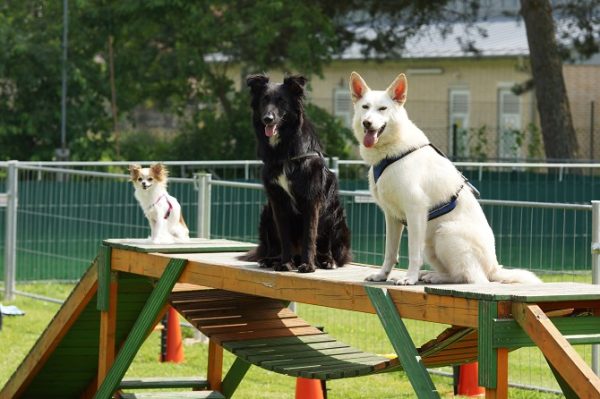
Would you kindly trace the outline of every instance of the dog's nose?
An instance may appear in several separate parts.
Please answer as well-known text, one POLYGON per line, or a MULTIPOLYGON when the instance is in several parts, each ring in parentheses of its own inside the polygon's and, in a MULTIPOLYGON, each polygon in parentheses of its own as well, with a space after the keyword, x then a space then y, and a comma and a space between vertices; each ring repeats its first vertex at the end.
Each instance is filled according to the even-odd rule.
POLYGON ((366 127, 367 129, 371 127, 372 123, 370 121, 366 120, 365 119, 362 123, 365 129, 366 127))
POLYGON ((274 121, 274 117, 273 114, 270 113, 263 116, 263 123, 267 125, 272 123, 274 121))

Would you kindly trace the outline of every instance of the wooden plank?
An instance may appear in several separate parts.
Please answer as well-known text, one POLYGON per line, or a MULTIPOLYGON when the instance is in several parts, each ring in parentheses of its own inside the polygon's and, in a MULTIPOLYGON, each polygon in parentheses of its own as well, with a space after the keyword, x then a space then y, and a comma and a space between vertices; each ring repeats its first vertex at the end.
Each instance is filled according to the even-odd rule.
POLYGON ((419 356, 412 340, 390 297, 382 289, 373 287, 364 287, 372 302, 386 333, 399 357, 401 363, 407 374, 415 392, 419 398, 439 398, 439 395, 427 371, 422 363, 421 357, 419 356))
POLYGON ((134 393, 122 393, 121 396, 122 399, 177 399, 181 398, 200 399, 225 399, 225 396, 218 392, 214 391, 193 391, 189 392, 183 391, 177 392, 156 392, 134 393))
POLYGON ((181 259, 175 259, 170 261, 168 266, 148 299, 137 320, 118 355, 114 363, 100 387, 96 395, 96 399, 109 399, 117 388, 126 371, 153 325, 158 314, 163 309, 169 295, 186 265, 186 261, 181 259))
POLYGON ((267 330, 245 331, 235 333, 225 333, 212 335, 211 339, 220 344, 231 341, 249 340, 254 339, 265 338, 269 339, 270 338, 309 335, 315 335, 323 332, 313 326, 306 326, 304 327, 280 328, 267 330))
POLYGON ((274 348, 281 346, 299 344, 314 344, 332 342, 336 342, 335 338, 319 331, 319 334, 311 335, 276 338, 258 339, 233 342, 226 342, 222 345, 228 350, 235 354, 236 354, 240 351, 261 349, 264 348, 274 348))
MULTIPOLYGON (((218 254, 171 254, 170 256, 189 260, 188 266, 180 278, 180 283, 208 286, 215 288, 272 298, 369 313, 375 312, 364 290, 365 283, 362 279, 374 269, 369 267, 350 265, 340 268, 340 272, 358 268, 362 272, 353 281, 328 279, 329 270, 318 270, 314 273, 282 273, 259 268, 256 264, 237 260, 235 253, 220 253, 218 254)), ((418 320, 427 320, 445 324, 477 327, 477 301, 463 298, 448 298, 438 295, 425 294, 423 286, 395 286, 391 284, 368 283, 368 285, 386 287, 398 310, 405 317, 418 320)), ((118 249, 112 249, 112 264, 113 270, 129 272, 159 278, 168 260, 167 255, 139 253, 118 249)))
POLYGON ((176 388, 192 388, 196 390, 207 389, 208 387, 208 382, 202 377, 146 377, 144 378, 127 378, 122 380, 119 385, 119 389, 153 389, 176 388))
POLYGON ((280 355, 284 356, 290 354, 312 350, 316 351, 348 347, 348 345, 338 341, 332 340, 332 341, 313 343, 298 343, 290 345, 274 346, 269 346, 256 348, 238 349, 235 352, 236 355, 247 359, 251 361, 256 360, 261 356, 269 356, 280 355))
POLYGON ((11 398, 20 396, 35 376, 42 368, 52 353, 86 307, 97 291, 97 261, 94 261, 64 303, 32 348, 24 360, 14 373, 0 392, 0 397, 5 398, 11 398))
POLYGON ((560 333, 541 309, 536 305, 530 305, 523 303, 514 303, 512 306, 513 316, 530 337, 534 341, 551 364, 562 377, 580 397, 600 397, 600 379, 560 333))
POLYGON ((425 292, 433 294, 492 301, 514 301, 528 303, 591 300, 595 301, 600 299, 600 286, 591 284, 575 283, 546 283, 542 284, 485 284, 481 285, 467 284, 445 285, 431 285, 425 287, 425 292))
MULTIPOLYGON (((570 317, 550 318, 550 320, 570 344, 585 344, 600 343, 600 317, 594 316, 580 316, 578 317, 570 317)), ((531 346, 535 346, 534 342, 520 326, 516 320, 508 319, 494 320, 494 336, 493 343, 494 347, 500 347, 515 348, 531 346)))
POLYGON ((114 273, 108 272, 110 278, 107 296, 108 304, 108 308, 100 313, 99 354, 98 363, 97 386, 98 388, 105 378, 115 359, 116 343, 116 333, 118 293, 118 274, 114 273))
POLYGON ((150 252, 173 253, 221 252, 246 251, 256 247, 256 244, 246 243, 237 241, 222 239, 191 238, 188 242, 183 243, 165 244, 155 244, 149 243, 147 239, 125 238, 127 239, 108 239, 103 241, 104 245, 114 248, 131 250, 132 251, 146 253, 150 252))
POLYGON ((111 253, 111 248, 103 245, 99 247, 98 262, 98 280, 97 303, 97 309, 101 311, 107 311, 109 307, 109 302, 111 278, 110 264, 111 258, 110 251, 111 253))
POLYGON ((210 389, 221 391, 222 386, 223 348, 213 339, 209 339, 208 355, 208 359, 207 378, 209 385, 210 389))
POLYGON ((282 328, 305 327, 311 326, 307 322, 302 319, 295 317, 295 318, 263 320, 248 322, 233 321, 229 323, 222 323, 210 326, 199 326, 201 331, 208 336, 212 336, 213 334, 234 333, 255 332, 253 331, 268 330, 282 328))

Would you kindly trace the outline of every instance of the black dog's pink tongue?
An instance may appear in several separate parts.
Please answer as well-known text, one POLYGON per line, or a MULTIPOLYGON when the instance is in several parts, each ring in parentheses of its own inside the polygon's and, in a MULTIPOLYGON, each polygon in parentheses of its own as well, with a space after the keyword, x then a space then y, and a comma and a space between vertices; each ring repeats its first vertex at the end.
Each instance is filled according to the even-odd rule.
POLYGON ((378 131, 366 131, 365 134, 363 141, 364 146, 368 148, 373 147, 376 143, 378 139, 377 132, 378 131))
POLYGON ((265 134, 267 137, 271 137, 277 134, 277 126, 275 125, 266 125, 265 128, 265 134))

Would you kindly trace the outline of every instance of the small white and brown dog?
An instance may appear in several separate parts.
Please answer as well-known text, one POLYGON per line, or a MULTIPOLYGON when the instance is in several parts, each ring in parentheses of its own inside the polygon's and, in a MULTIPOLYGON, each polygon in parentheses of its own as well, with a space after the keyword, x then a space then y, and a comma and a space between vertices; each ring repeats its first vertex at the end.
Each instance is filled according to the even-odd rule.
POLYGON ((184 221, 180 205, 176 198, 170 195, 167 190, 168 169, 163 165, 159 163, 151 165, 149 168, 143 168, 139 165, 133 164, 129 166, 131 180, 135 189, 135 196, 149 222, 151 230, 151 234, 148 240, 154 244, 168 244, 176 242, 181 242, 189 240, 189 231, 184 221))

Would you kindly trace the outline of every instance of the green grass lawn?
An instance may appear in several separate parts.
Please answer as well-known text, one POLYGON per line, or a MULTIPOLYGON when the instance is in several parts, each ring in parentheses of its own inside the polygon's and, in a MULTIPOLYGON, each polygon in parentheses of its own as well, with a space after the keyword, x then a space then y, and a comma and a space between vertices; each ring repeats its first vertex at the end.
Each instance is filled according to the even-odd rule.
MULTIPOLYGON (((4 317, 3 328, 0 333, 0 386, 3 386, 28 352, 58 309, 58 305, 19 296, 15 301, 4 305, 14 304, 27 313, 21 317, 4 317)), ((384 354, 394 352, 376 316, 354 312, 336 310, 299 304, 298 313, 313 324, 324 326, 326 331, 340 340, 364 350, 384 354)), ((162 363, 158 361, 160 349, 160 332, 153 332, 144 344, 127 373, 129 377, 185 376, 206 376, 207 345, 199 343, 185 346, 185 361, 180 364, 162 363)), ((386 374, 332 381, 327 382, 329 399, 400 398, 412 398, 416 397, 405 374, 400 371, 386 374)), ((295 379, 252 366, 233 397, 238 399, 273 398, 294 398, 295 379)), ((547 366, 536 349, 521 349, 512 353, 510 357, 510 380, 516 382, 553 388, 557 387, 547 366)), ((19 290, 60 299, 65 299, 73 286, 68 284, 33 284, 17 286, 19 290)), ((417 346, 434 337, 446 327, 437 324, 408 321, 407 325, 417 346)), ((433 380, 442 397, 452 397, 452 382, 450 378, 433 375, 433 380)), ((510 388, 509 398, 557 398, 552 394, 544 394, 534 391, 510 388)), ((226 352, 224 361, 226 370, 233 361, 233 356, 226 352)), ((591 350, 587 347, 578 349, 588 360, 591 350)), ((184 335, 192 336, 191 329, 183 328, 184 335)))

